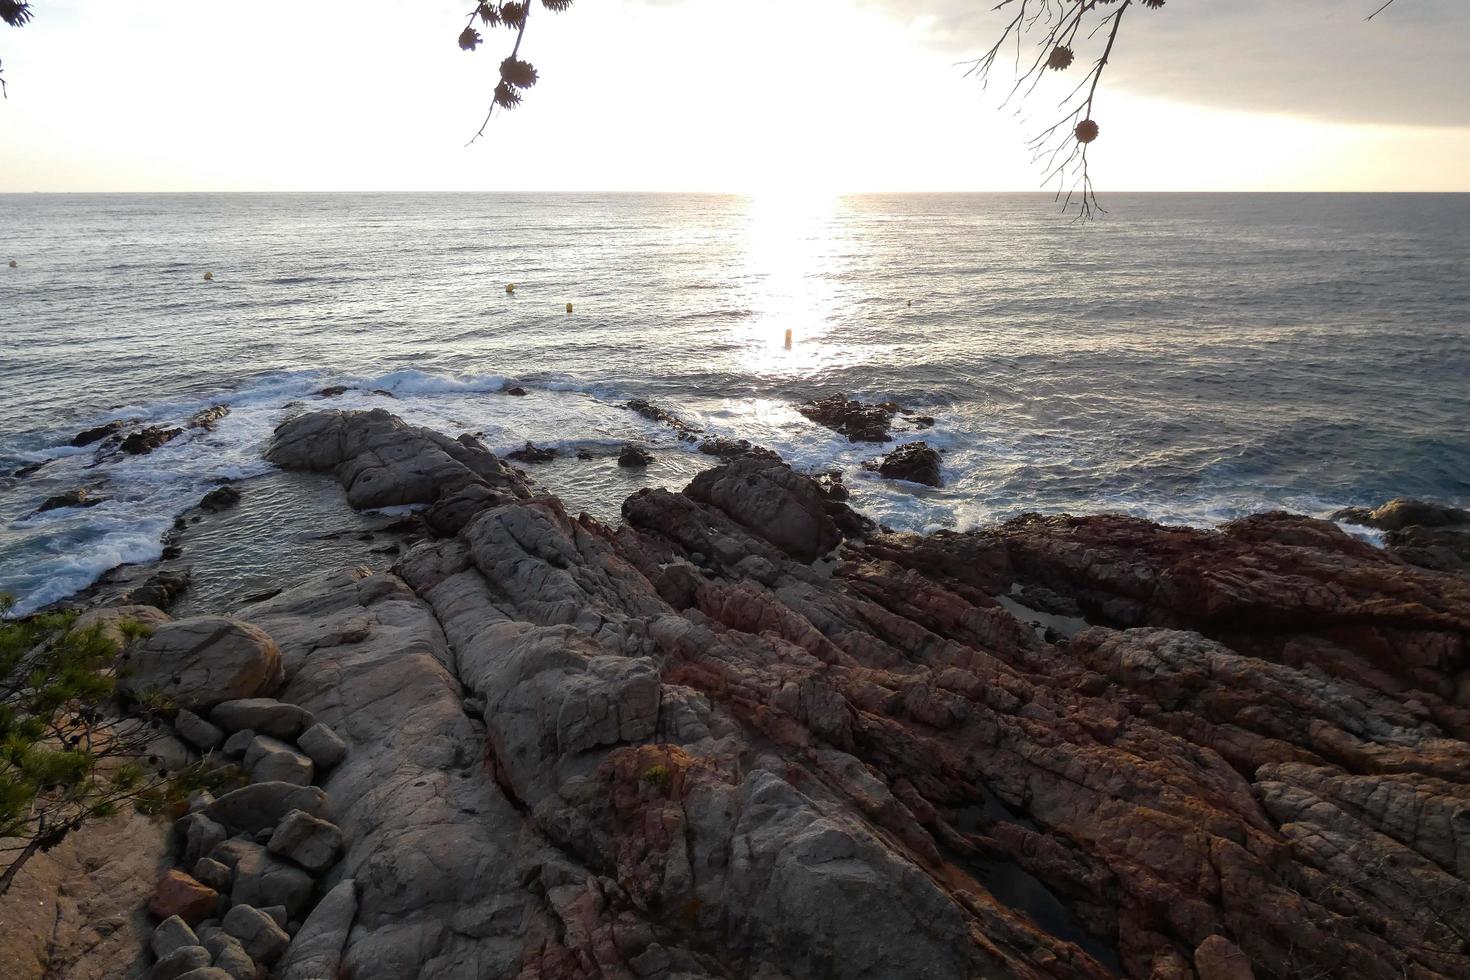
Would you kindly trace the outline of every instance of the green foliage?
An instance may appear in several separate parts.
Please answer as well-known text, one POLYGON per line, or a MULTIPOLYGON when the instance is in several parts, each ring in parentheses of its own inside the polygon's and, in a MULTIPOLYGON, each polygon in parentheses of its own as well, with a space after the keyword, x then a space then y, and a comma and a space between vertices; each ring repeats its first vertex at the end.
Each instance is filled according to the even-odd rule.
POLYGON ((639 777, 641 781, 653 787, 666 796, 672 785, 673 777, 671 772, 665 765, 655 764, 646 769, 639 777))
POLYGON ((119 621, 118 626, 119 630, 129 642, 152 636, 154 631, 153 627, 135 619, 124 619, 119 621))
MULTIPOLYGON (((19 866, 37 850, 47 850, 90 818, 117 813, 121 803, 156 800, 160 810, 200 786, 230 780, 230 775, 191 774, 188 780, 177 780, 142 753, 156 735, 157 716, 172 707, 165 698, 144 699, 141 717, 116 717, 114 666, 121 650, 99 625, 77 630, 75 613, 51 613, 0 621, 0 837, 21 841, 20 846, 0 850, 0 895, 4 892, 19 866)), ((149 634, 144 624, 123 622, 119 631, 130 640, 149 634)), ((13 599, 0 595, 0 613, 14 610, 13 599)))

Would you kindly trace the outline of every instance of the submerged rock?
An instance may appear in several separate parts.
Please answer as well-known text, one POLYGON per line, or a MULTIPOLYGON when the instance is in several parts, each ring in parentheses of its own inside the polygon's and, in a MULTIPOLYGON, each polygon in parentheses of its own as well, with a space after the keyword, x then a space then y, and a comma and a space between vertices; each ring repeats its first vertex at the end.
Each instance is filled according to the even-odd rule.
POLYGON ((156 426, 150 426, 129 434, 121 440, 120 448, 122 452, 132 455, 141 455, 150 453, 178 436, 185 430, 181 428, 164 428, 156 426))
POLYGON ((513 451, 506 454, 506 458, 519 462, 534 463, 541 463, 548 462, 557 458, 558 454, 557 450, 553 448, 539 448, 527 440, 523 449, 513 451))
POLYGON ((211 512, 217 512, 233 506, 239 502, 242 496, 241 491, 232 485, 225 484, 207 492, 199 502, 198 507, 203 510, 211 512))
POLYGON ((115 434, 125 428, 129 423, 124 420, 113 420, 99 426, 81 431, 73 437, 70 444, 76 447, 83 447, 99 441, 115 434))
POLYGON ((33 513, 38 514, 57 509, 68 508, 86 508, 98 505, 110 498, 103 496, 94 496, 87 488, 77 488, 64 493, 48 497, 33 513))
POLYGON ((654 460, 654 456, 647 450, 633 444, 625 444, 620 451, 617 462, 620 467, 639 468, 650 465, 654 460))
POLYGON ((885 442, 891 438, 889 430, 895 415, 900 411, 899 406, 891 402, 866 404, 839 393, 819 399, 811 400, 798 407, 800 414, 847 437, 851 441, 885 442))

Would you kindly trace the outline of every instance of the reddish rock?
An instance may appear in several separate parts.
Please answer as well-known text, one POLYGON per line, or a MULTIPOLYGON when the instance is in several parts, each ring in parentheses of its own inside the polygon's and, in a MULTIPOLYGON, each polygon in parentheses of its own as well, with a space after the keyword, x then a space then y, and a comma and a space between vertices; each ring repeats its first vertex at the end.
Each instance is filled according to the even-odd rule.
POLYGON ((204 885, 189 875, 176 869, 170 869, 159 880, 148 906, 151 913, 161 920, 176 915, 191 926, 214 916, 217 910, 219 895, 215 890, 204 885))

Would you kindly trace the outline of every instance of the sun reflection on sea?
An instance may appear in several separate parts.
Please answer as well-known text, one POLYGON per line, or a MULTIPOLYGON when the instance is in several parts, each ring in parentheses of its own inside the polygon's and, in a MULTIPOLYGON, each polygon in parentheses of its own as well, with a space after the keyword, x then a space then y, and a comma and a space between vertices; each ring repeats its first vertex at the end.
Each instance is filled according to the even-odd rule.
POLYGON ((745 229, 743 275, 749 294, 746 304, 753 314, 733 330, 743 349, 739 358, 742 369, 768 377, 812 377, 838 366, 853 364, 853 352, 830 342, 837 299, 836 273, 841 269, 842 224, 839 219, 840 197, 819 191, 787 188, 759 192, 749 199, 745 229))

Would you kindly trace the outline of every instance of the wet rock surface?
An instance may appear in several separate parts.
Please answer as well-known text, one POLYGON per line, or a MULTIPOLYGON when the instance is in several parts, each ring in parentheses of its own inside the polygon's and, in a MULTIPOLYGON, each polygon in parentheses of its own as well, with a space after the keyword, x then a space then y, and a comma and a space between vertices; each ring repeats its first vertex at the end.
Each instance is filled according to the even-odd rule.
POLYGON ((906 443, 876 460, 864 464, 866 468, 876 471, 885 478, 903 480, 939 488, 942 483, 942 459, 939 453, 924 442, 906 443))

